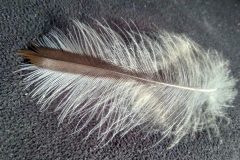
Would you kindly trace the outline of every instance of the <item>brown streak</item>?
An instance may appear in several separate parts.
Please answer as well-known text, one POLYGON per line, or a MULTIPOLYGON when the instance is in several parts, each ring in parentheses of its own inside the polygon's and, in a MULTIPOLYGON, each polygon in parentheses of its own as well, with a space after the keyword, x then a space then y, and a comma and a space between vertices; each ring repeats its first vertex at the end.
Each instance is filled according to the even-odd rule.
POLYGON ((54 49, 48 48, 38 47, 40 48, 35 48, 34 51, 28 50, 20 50, 20 52, 19 54, 25 57, 24 55, 29 54, 33 55, 33 54, 37 56, 46 58, 51 59, 58 60, 62 61, 75 63, 80 64, 97 67, 104 68, 110 68, 114 70, 122 70, 122 68, 118 67, 104 61, 99 58, 94 58, 96 57, 86 55, 82 55, 66 51, 54 49))
POLYGON ((138 74, 128 71, 125 70, 119 67, 113 65, 94 57, 83 55, 76 54, 69 52, 55 49, 43 48, 36 48, 36 51, 26 50, 19 50, 18 54, 30 60, 31 63, 42 68, 58 71, 76 74, 83 74, 89 76, 98 77, 98 76, 116 79, 127 78, 128 78, 143 82, 140 75, 145 75, 143 74, 138 74))

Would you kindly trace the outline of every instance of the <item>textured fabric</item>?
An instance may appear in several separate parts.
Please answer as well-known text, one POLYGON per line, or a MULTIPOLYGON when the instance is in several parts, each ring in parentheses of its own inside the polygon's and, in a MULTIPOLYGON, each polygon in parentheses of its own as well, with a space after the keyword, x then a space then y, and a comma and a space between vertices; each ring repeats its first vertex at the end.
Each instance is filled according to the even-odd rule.
POLYGON ((136 129, 131 132, 124 137, 117 137, 106 147, 94 150, 95 142, 94 136, 84 144, 82 139, 86 133, 87 129, 82 132, 78 135, 71 135, 74 124, 63 124, 58 127, 57 114, 50 109, 44 112, 39 112, 39 107, 34 100, 28 97, 23 90, 23 86, 21 82, 21 77, 14 73, 18 66, 23 60, 16 55, 16 50, 23 48, 30 42, 36 38, 49 31, 55 26, 62 29, 66 29, 68 22, 70 18, 77 18, 82 22, 88 17, 93 18, 120 19, 121 17, 127 20, 131 19, 144 28, 154 25, 171 32, 182 33, 186 34, 205 48, 214 48, 223 53, 225 57, 231 61, 231 66, 234 76, 239 78, 240 66, 240 1, 236 0, 230 0, 208 1, 197 0, 193 1, 189 0, 174 1, 164 0, 98 0, 94 1, 88 0, 83 1, 77 0, 53 0, 49 1, 29 0, 0 0, 0 7, 0 121, 0 159, 5 160, 29 159, 33 160, 38 159, 46 160, 51 159, 126 159, 163 159, 232 160, 236 160, 240 159, 240 118, 239 95, 235 103, 236 108, 230 108, 227 111, 232 121, 227 127, 221 126, 221 139, 213 137, 210 141, 206 132, 199 133, 194 139, 189 136, 185 137, 178 145, 170 150, 166 151, 167 140, 153 148, 149 148, 152 144, 161 138, 161 134, 156 134, 144 139, 140 132, 136 129))

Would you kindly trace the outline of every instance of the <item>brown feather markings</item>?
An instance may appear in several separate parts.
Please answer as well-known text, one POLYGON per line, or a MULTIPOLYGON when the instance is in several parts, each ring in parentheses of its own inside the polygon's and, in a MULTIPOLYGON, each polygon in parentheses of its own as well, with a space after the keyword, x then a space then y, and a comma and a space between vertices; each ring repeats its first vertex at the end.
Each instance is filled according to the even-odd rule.
POLYGON ((145 79, 144 74, 145 73, 136 73, 128 71, 125 70, 120 67, 111 64, 101 60, 100 58, 96 58, 91 56, 77 54, 61 50, 39 47, 40 48, 36 48, 33 50, 20 50, 18 51, 18 55, 19 55, 26 58, 30 60, 31 63, 39 67, 56 71, 65 72, 75 74, 83 74, 89 76, 95 77, 99 76, 104 77, 115 79, 125 79, 127 78, 132 79, 136 81, 142 82, 146 82, 159 83, 151 80, 145 79))

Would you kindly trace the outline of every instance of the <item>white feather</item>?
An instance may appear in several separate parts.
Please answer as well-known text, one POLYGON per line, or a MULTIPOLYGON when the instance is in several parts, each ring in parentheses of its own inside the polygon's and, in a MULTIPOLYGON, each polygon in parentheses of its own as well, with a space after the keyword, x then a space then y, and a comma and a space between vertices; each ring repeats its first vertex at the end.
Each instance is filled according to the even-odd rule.
POLYGON ((122 68, 128 71, 145 74, 144 80, 149 83, 140 83, 133 79, 115 79, 66 73, 45 69, 32 65, 24 65, 21 70, 31 71, 24 80, 28 87, 34 85, 35 87, 31 93, 33 97, 38 97, 38 102, 42 104, 42 109, 48 108, 54 100, 61 98, 55 110, 61 112, 59 119, 60 124, 66 119, 76 119, 84 125, 77 126, 77 131, 84 129, 91 120, 95 117, 96 125, 92 127, 86 138, 96 131, 101 142, 108 143, 116 134, 124 135, 137 126, 141 125, 148 129, 143 132, 147 132, 161 131, 163 138, 174 136, 171 147, 178 143, 183 136, 207 129, 213 129, 218 132, 218 119, 226 118, 225 109, 230 106, 237 92, 234 88, 236 80, 231 76, 227 61, 214 50, 205 50, 186 36, 160 31, 154 34, 155 38, 151 38, 143 33, 135 32, 132 30, 122 32, 129 38, 128 43, 117 33, 108 26, 98 22, 98 26, 101 32, 98 32, 91 27, 78 21, 74 21, 73 31, 67 36, 58 30, 53 31, 48 35, 38 41, 38 46, 60 49, 78 54, 90 55, 122 68))

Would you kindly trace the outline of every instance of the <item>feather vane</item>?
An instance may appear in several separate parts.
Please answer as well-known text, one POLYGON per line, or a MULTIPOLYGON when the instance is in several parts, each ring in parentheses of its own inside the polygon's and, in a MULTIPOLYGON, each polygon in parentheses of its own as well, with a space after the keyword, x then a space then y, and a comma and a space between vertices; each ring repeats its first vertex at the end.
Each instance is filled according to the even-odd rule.
POLYGON ((59 30, 54 30, 48 35, 43 37, 35 44, 36 48, 32 50, 20 50, 19 54, 29 59, 32 64, 26 64, 22 66, 21 71, 31 71, 24 79, 27 87, 34 85, 31 95, 38 98, 38 103, 42 104, 42 109, 48 108, 54 100, 61 98, 55 110, 60 111, 59 122, 61 123, 66 119, 77 119, 81 125, 77 125, 76 131, 79 132, 86 127, 95 117, 96 123, 91 129, 86 137, 87 138, 94 132, 98 133, 98 138, 102 143, 107 144, 118 134, 123 136, 136 127, 140 125, 144 128, 146 133, 160 131, 164 138, 174 136, 171 147, 178 143, 186 134, 194 134, 205 129, 214 129, 218 134, 218 119, 227 118, 225 108, 229 107, 236 96, 237 92, 234 88, 237 80, 232 77, 228 66, 230 63, 214 50, 205 50, 186 36, 163 31, 155 32, 153 38, 144 33, 134 31, 130 28, 127 30, 120 29, 121 35, 106 24, 104 25, 98 22, 98 31, 89 26, 78 21, 73 21, 73 31, 66 35, 59 30))

